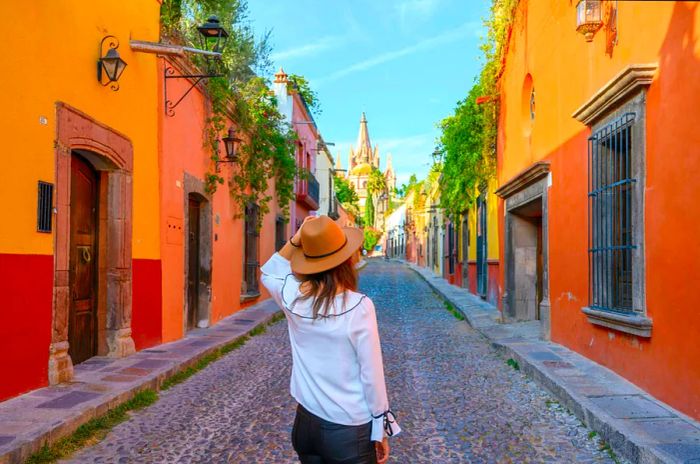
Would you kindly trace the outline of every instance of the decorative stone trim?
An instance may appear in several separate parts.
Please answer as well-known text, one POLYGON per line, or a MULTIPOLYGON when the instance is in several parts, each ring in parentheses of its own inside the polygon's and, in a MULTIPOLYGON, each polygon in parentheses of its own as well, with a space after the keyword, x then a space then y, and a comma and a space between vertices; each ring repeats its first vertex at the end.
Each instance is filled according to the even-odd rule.
POLYGON ((647 338, 651 337, 652 320, 646 317, 639 315, 628 315, 606 311, 597 310, 587 307, 583 307, 582 311, 587 317, 592 324, 598 325, 624 332, 647 338))
POLYGON ((550 162, 546 161, 541 161, 536 163, 535 163, 523 171, 522 171, 495 191, 496 195, 502 198, 506 198, 521 189, 546 176, 550 171, 550 162))
POLYGON ((599 90, 587 101, 572 114, 572 117, 586 125, 590 126, 598 119, 605 115, 625 99, 634 93, 640 90, 641 87, 650 85, 656 72, 658 66, 655 62, 648 64, 636 64, 630 65, 623 70, 607 83, 599 90))

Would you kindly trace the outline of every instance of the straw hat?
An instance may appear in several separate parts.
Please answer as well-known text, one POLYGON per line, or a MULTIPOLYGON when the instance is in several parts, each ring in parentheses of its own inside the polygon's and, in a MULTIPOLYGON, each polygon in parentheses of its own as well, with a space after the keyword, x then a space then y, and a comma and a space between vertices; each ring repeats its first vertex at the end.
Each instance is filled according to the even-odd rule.
POLYGON ((362 230, 357 228, 345 227, 341 228, 338 224, 327 216, 320 216, 304 223, 301 229, 301 242, 294 250, 290 260, 291 268, 297 274, 316 274, 333 268, 343 263, 359 250, 364 238, 362 230))

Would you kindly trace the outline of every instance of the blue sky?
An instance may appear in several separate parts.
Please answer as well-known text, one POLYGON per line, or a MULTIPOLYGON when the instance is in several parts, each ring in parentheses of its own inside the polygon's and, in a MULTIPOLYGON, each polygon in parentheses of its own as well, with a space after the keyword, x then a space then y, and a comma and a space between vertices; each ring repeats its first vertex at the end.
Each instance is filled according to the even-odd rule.
POLYGON ((490 1, 480 0, 249 0, 249 18, 256 31, 272 30, 273 61, 277 70, 281 65, 286 72, 305 76, 318 94, 323 112, 315 118, 326 141, 337 143, 331 150, 335 157, 340 152, 343 166, 347 167, 349 146, 356 141, 361 113, 366 111, 371 141, 379 146, 383 169, 387 154, 391 152, 400 185, 413 173, 422 178, 427 172, 438 131, 435 124, 452 112, 457 101, 465 97, 480 68, 479 38, 483 33, 482 19, 487 15, 490 1))

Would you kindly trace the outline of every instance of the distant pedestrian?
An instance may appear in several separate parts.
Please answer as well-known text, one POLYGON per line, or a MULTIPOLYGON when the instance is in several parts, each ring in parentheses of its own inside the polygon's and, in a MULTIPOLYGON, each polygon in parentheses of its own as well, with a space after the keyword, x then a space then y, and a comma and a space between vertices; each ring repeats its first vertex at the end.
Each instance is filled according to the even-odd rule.
POLYGON ((293 363, 290 390, 298 405, 292 433, 292 444, 302 464, 384 464, 389 458, 388 436, 399 434, 400 429, 390 408, 387 397, 381 351, 374 305, 367 296, 357 292, 357 272, 355 267, 363 240, 363 232, 355 228, 342 228, 326 216, 307 218, 299 230, 278 253, 262 266, 262 281, 278 304, 283 308, 288 324, 293 363))

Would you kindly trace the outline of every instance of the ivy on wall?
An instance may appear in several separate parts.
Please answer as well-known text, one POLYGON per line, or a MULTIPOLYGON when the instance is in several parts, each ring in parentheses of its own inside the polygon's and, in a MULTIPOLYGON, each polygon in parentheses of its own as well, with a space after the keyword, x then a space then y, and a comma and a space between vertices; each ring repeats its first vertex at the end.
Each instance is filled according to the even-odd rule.
POLYGON ((475 199, 476 189, 483 188, 495 174, 497 134, 499 113, 498 96, 499 79, 502 71, 505 54, 518 0, 492 0, 490 15, 484 22, 487 32, 480 46, 484 63, 478 78, 465 99, 458 102, 453 114, 442 120, 439 125, 441 132, 438 143, 436 163, 441 164, 443 174, 441 184, 441 205, 449 216, 456 217, 469 207, 475 199), (477 104, 478 98, 481 104, 477 104))
MULTIPOLYGON (((230 119, 234 122, 243 141, 238 150, 239 160, 234 165, 228 182, 230 195, 238 207, 236 217, 241 217, 247 203, 255 203, 260 207, 259 227, 265 214, 270 211, 269 202, 274 199, 268 192, 270 183, 274 182, 277 203, 287 217, 289 204, 293 197, 293 187, 297 172, 295 158, 295 135, 278 111, 276 102, 265 79, 257 76, 271 75, 269 33, 256 37, 247 19, 247 4, 245 0, 164 0, 161 7, 162 35, 165 41, 199 47, 199 38, 196 26, 206 21, 209 16, 216 15, 229 36, 220 61, 216 62, 216 72, 224 76, 206 79, 206 90, 210 106, 205 126, 204 140, 211 157, 210 170, 205 177, 207 191, 212 195, 226 180, 216 171, 216 163, 219 159, 220 139, 230 119)), ((211 62, 198 55, 190 56, 193 63, 202 70, 213 71, 211 62)))

